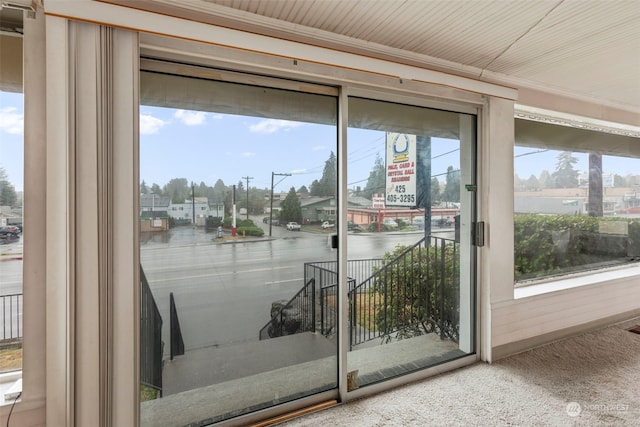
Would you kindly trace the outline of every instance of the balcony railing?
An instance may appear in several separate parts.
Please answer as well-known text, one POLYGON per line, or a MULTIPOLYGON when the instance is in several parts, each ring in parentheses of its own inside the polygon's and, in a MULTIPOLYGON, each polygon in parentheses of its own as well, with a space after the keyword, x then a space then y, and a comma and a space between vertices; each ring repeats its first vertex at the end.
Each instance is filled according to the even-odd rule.
MULTIPOLYGON (((439 333, 442 339, 458 340, 459 320, 459 247, 454 240, 431 236, 429 245, 424 238, 411 247, 403 249, 382 259, 350 260, 347 265, 348 283, 350 342, 351 347, 376 339, 392 340, 433 332, 439 333)), ((307 324, 314 324, 314 330, 328 337, 337 331, 337 262, 332 261, 305 263, 304 272, 306 285, 282 310, 292 308, 295 300, 304 301, 304 306, 298 301, 296 313, 307 311, 306 317, 313 316, 314 321, 306 320, 307 324), (314 303, 309 303, 309 295, 314 303), (316 313, 321 313, 317 320, 316 313)), ((281 324, 282 313, 277 313, 261 332, 261 339, 269 337, 264 331, 273 322, 281 324)))
POLYGON ((12 294, 0 296, 0 314, 2 321, 0 341, 18 341, 22 339, 23 335, 23 325, 22 321, 23 309, 23 294, 12 294))

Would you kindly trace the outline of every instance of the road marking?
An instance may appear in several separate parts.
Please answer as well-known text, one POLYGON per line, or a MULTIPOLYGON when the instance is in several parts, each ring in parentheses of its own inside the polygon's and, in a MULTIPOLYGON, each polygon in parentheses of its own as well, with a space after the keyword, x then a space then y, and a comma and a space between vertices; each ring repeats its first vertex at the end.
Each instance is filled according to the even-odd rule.
MULTIPOLYGON (((296 268, 293 266, 285 266, 281 267, 273 267, 258 269, 238 271, 232 271, 220 273, 216 273, 200 275, 188 276, 184 276, 172 278, 158 279, 147 277, 150 284, 153 284, 161 282, 168 282, 186 279, 191 279, 211 277, 232 275, 246 273, 252 273, 264 271, 269 271, 287 269, 291 269, 296 268)), ((149 277, 152 274, 147 273, 149 277)))
POLYGON ((274 284, 291 282, 304 280, 304 278, 302 277, 300 278, 292 279, 288 280, 274 281, 269 282, 265 282, 265 285, 269 285, 274 284))

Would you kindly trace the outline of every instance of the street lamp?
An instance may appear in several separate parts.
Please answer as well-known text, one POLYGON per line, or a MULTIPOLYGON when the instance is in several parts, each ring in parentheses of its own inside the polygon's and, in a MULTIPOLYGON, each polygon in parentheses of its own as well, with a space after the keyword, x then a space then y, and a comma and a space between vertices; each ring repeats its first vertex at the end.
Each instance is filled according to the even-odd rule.
POLYGON ((272 172, 271 185, 270 209, 269 226, 269 237, 273 236, 272 235, 272 230, 273 208, 273 202, 274 182, 274 176, 283 176, 283 178, 275 184, 277 185, 278 184, 288 176, 292 176, 291 175, 290 173, 278 173, 272 172))

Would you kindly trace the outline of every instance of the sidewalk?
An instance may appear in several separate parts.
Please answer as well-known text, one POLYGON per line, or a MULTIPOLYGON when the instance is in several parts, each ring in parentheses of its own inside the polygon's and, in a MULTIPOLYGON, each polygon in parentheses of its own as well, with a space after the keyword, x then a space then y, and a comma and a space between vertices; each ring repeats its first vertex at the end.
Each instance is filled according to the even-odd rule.
POLYGON ((22 237, 18 241, 10 243, 0 245, 0 261, 18 260, 22 260, 23 254, 23 248, 22 237))

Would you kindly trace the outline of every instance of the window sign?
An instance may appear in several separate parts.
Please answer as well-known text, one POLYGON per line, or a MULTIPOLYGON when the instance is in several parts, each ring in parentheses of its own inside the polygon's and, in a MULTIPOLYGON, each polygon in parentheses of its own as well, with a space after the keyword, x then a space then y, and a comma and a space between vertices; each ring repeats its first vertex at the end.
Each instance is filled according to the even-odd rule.
POLYGON ((416 175, 415 171, 416 159, 416 135, 397 133, 390 132, 386 134, 386 206, 409 206, 411 207, 416 205, 416 175))

